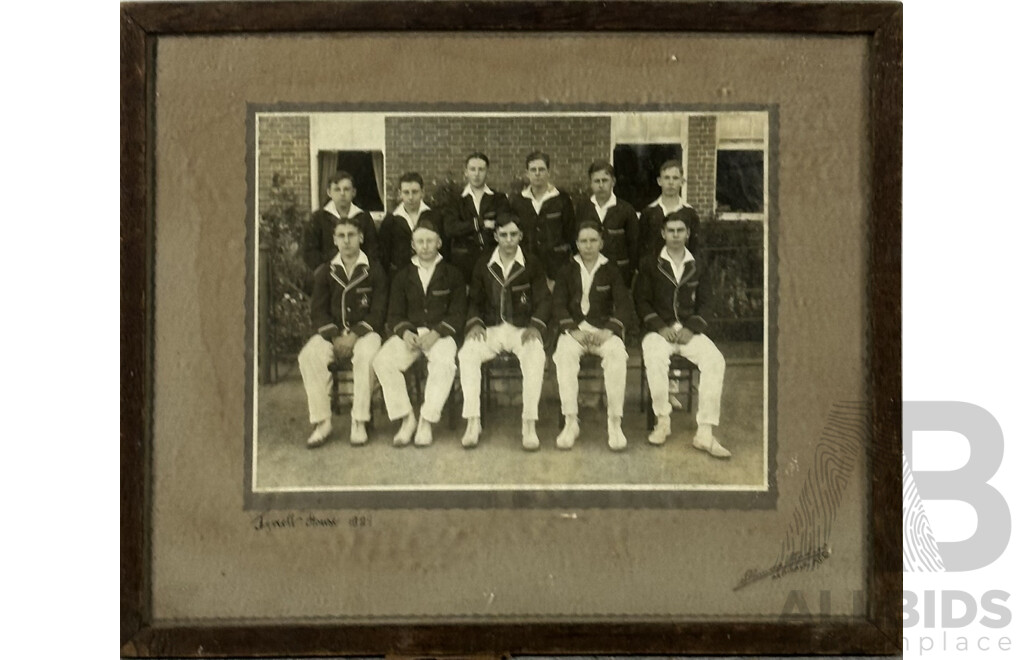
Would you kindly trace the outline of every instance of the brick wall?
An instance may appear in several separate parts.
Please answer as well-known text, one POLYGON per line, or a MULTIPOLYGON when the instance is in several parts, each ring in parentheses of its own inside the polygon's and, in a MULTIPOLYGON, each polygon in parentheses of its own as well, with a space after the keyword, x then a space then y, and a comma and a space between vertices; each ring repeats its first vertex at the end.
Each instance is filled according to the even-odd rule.
POLYGON ((716 167, 717 149, 716 116, 690 116, 688 128, 688 148, 686 169, 687 185, 687 201, 698 213, 702 221, 714 219, 715 205, 716 167))
POLYGON ((589 189, 586 171, 593 159, 610 157, 610 117, 522 117, 388 117, 385 124, 386 146, 387 194, 390 199, 389 208, 393 207, 399 178, 404 171, 418 171, 424 178, 427 198, 431 197, 436 187, 446 180, 453 181, 461 191, 463 184, 464 159, 471 151, 483 151, 491 159, 487 183, 493 188, 508 193, 514 180, 524 176, 526 155, 533 150, 543 150, 551 156, 552 183, 572 194, 589 189))
POLYGON ((294 193, 297 208, 303 210, 311 208, 310 196, 309 131, 309 117, 279 116, 259 117, 259 170, 258 192, 261 208, 266 208, 270 200, 270 190, 275 174, 280 184, 291 188, 294 193))

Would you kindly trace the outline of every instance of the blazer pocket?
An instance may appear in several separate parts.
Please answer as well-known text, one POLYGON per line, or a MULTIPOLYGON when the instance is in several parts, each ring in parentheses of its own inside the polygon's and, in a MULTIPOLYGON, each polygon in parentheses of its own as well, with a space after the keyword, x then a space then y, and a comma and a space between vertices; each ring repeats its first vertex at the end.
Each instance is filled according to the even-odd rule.
POLYGON ((561 217, 562 213, 561 211, 555 211, 557 212, 552 212, 545 214, 546 219, 552 220, 553 219, 558 219, 561 217))
POLYGON ((431 292, 431 295, 440 297, 441 296, 446 296, 451 294, 451 289, 445 289, 443 290, 436 290, 431 292))

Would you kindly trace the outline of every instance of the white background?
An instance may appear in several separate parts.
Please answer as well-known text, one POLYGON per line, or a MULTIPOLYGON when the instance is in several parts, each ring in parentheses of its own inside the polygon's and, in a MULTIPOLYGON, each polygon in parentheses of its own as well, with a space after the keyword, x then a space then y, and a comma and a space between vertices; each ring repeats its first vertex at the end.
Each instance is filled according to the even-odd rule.
MULTIPOLYGON (((3 136, 2 269, 5 406, 2 447, 5 625, 3 657, 116 657, 118 644, 119 532, 118 315, 119 65, 117 4, 105 0, 91 3, 14 3, 5 8, 3 136)), ((1002 424, 1006 445, 1004 463, 993 481, 1017 516, 1024 516, 1021 485, 1024 327, 1021 323, 1024 223, 1024 122, 1021 118, 1022 39, 1015 2, 944 2, 912 0, 905 3, 904 292, 904 400, 961 400, 985 407, 1002 424)), ((1011 626, 995 632, 978 627, 948 633, 971 638, 970 654, 930 652, 924 658, 1017 657, 1024 651, 1024 589, 1015 557, 1021 555, 1018 533, 999 562, 983 570, 961 574, 905 574, 905 590, 961 589, 979 596, 989 588, 1010 591, 1011 626), (976 651, 980 635, 1011 637, 1014 652, 976 651)), ((973 531, 973 513, 932 508, 928 510, 939 540, 965 538, 973 531)), ((916 449, 928 462, 964 460, 954 438, 916 449)), ((915 657, 920 636, 943 634, 920 626, 906 631, 914 646, 906 656, 915 657)))

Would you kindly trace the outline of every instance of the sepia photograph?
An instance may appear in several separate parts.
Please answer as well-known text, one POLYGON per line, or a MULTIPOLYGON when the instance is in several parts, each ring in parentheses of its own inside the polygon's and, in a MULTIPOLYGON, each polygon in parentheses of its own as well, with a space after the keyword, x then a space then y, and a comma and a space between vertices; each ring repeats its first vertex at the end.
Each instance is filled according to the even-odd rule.
POLYGON ((568 504, 769 507, 772 457, 769 356, 773 141, 771 108, 588 112, 444 112, 282 111, 250 109, 252 194, 251 341, 254 350, 248 503, 257 508, 308 504, 346 506, 562 506, 568 504))

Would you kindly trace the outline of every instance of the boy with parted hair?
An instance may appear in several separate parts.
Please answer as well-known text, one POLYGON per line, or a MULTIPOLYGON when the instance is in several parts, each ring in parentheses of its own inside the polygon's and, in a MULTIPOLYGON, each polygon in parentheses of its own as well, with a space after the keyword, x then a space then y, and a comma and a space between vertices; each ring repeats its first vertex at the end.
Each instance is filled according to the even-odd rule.
POLYGON ((326 442, 332 430, 332 414, 330 402, 331 375, 328 367, 338 358, 351 358, 353 385, 350 442, 356 445, 367 442, 365 425, 370 419, 372 376, 372 362, 380 346, 387 304, 387 279, 382 266, 360 249, 364 237, 357 218, 342 217, 333 228, 333 239, 338 253, 329 261, 314 271, 311 317, 316 332, 305 345, 298 356, 300 371, 307 396, 310 422, 315 426, 307 441, 307 447, 314 448, 326 442))
POLYGON ((440 253, 442 242, 439 230, 430 219, 421 219, 412 233, 414 256, 392 279, 386 326, 393 334, 377 354, 373 366, 383 390, 384 397, 390 420, 403 419, 402 424, 393 441, 396 446, 408 445, 415 429, 415 446, 426 446, 432 443, 432 426, 439 420, 454 382, 457 334, 465 322, 466 304, 466 286, 459 269, 444 260, 440 253), (422 354, 427 359, 427 378, 418 427, 406 387, 404 373, 422 354))
POLYGON ((657 255, 665 244, 662 234, 662 228, 665 217, 671 213, 680 212, 685 215, 690 234, 688 248, 693 255, 698 254, 699 215, 681 196, 685 179, 682 166, 678 160, 668 160, 661 165, 657 182, 661 188, 661 195, 641 211, 639 222, 640 228, 640 256, 657 255))
POLYGON ((580 358, 586 353, 601 356, 607 402, 608 446, 614 450, 625 450, 627 441, 621 427, 626 383, 628 357, 624 342, 627 330, 635 327, 635 314, 633 301, 618 269, 602 252, 601 224, 591 220, 584 220, 579 225, 576 242, 578 253, 560 272, 555 283, 553 297, 553 322, 558 324, 559 335, 554 356, 562 412, 565 418, 565 425, 556 440, 556 447, 569 450, 579 435, 578 406, 580 358))
POLYGON ((600 252, 615 264, 627 286, 631 284, 637 265, 640 252, 640 227, 636 212, 629 202, 620 199, 614 194, 615 178, 615 169, 607 160, 596 160, 589 166, 588 173, 592 196, 578 206, 576 213, 578 228, 585 221, 597 222, 602 229, 603 247, 600 252))
POLYGON ((333 235, 334 226, 342 217, 355 220, 362 235, 362 251, 371 259, 379 261, 376 227, 370 215, 353 203, 357 193, 352 175, 345 171, 338 171, 329 177, 326 189, 329 199, 323 208, 313 213, 305 229, 303 239, 303 259, 310 271, 314 271, 321 265, 331 260, 337 253, 333 235))
POLYGON ((379 246, 382 264, 390 275, 407 266, 413 254, 413 231, 421 220, 430 220, 433 227, 440 231, 439 220, 435 212, 423 202, 423 178, 416 172, 406 172, 399 178, 399 188, 401 203, 383 219, 378 232, 379 246))
POLYGON ((567 263, 571 256, 571 245, 575 238, 575 214, 570 196, 550 183, 550 155, 536 150, 526 157, 526 172, 529 182, 519 195, 513 195, 509 201, 511 208, 519 218, 523 237, 523 245, 527 252, 531 252, 541 260, 549 285, 553 286, 554 279, 561 267, 567 263))
POLYGON ((658 422, 648 439, 651 444, 663 445, 671 432, 668 372, 672 355, 681 355, 695 364, 701 373, 696 420, 699 426, 692 445, 718 458, 729 458, 732 454, 714 437, 713 430, 719 423, 725 368, 725 360, 717 347, 704 333, 709 325, 700 314, 708 280, 702 278, 700 264, 686 247, 690 230, 689 215, 680 210, 667 215, 664 219, 661 232, 665 244, 658 255, 646 255, 641 260, 634 289, 636 310, 646 333, 642 341, 642 350, 653 407, 658 422))
POLYGON ((522 235, 519 218, 511 214, 503 214, 498 217, 495 233, 497 246, 491 254, 483 256, 476 264, 470 286, 465 341, 459 353, 460 379, 464 400, 463 417, 467 419, 467 427, 462 440, 463 446, 469 448, 477 445, 481 433, 480 410, 481 365, 505 351, 515 354, 519 361, 523 377, 522 392, 522 443, 525 450, 536 450, 540 444, 535 430, 546 359, 542 338, 551 310, 550 296, 543 267, 537 258, 524 252, 520 246, 522 235))
POLYGON ((508 199, 504 193, 494 191, 486 184, 490 160, 483 152, 473 152, 466 157, 464 173, 466 184, 456 205, 445 210, 443 233, 452 263, 459 268, 468 283, 471 278, 475 264, 483 254, 491 254, 496 246, 494 235, 498 215, 508 210, 508 199))

